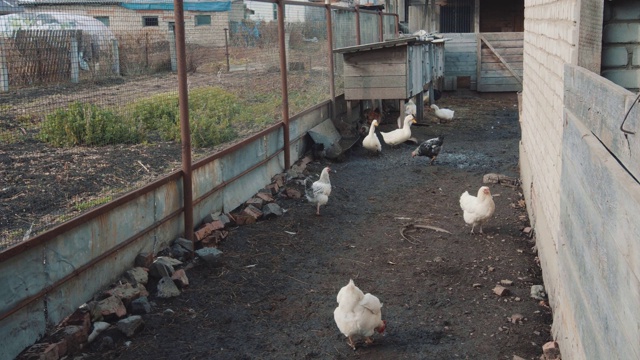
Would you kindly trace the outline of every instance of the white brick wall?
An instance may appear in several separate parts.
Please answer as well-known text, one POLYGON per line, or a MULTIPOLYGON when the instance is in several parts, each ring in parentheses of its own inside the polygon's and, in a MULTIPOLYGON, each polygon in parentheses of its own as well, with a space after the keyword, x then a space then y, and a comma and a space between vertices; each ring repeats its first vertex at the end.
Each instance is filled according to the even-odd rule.
MULTIPOLYGON (((521 154, 521 167, 528 167, 521 170, 527 202, 532 222, 537 232, 538 248, 547 288, 554 311, 554 335, 569 338, 572 331, 566 330, 574 324, 573 315, 564 299, 559 273, 557 253, 560 228, 560 189, 562 138, 563 129, 564 63, 575 63, 577 43, 577 24, 580 6, 576 0, 525 0, 525 15, 522 135, 521 154)), ((580 349, 579 338, 564 344, 560 341, 561 349, 578 357, 581 352, 571 350, 571 347, 580 349)), ((573 358, 568 354, 567 359, 573 358)))

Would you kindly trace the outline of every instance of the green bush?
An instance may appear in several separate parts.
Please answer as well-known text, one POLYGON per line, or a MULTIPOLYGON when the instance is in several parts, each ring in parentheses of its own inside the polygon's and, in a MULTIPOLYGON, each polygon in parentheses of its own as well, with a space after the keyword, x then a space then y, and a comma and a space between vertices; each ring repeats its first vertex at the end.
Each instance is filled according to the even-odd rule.
POLYGON ((167 131, 167 128, 172 128, 178 121, 179 111, 178 106, 178 98, 177 94, 159 94, 136 101, 125 110, 126 114, 134 119, 133 121, 143 124, 146 131, 160 130, 163 133, 167 131))
POLYGON ((119 143, 139 143, 143 138, 143 134, 138 124, 122 117, 110 110, 92 104, 76 102, 65 108, 59 109, 46 116, 38 136, 40 140, 59 147, 67 147, 79 145, 100 146, 119 143))
MULTIPOLYGON (((189 91, 189 106, 190 128, 192 136, 192 145, 196 147, 208 147, 232 140, 237 137, 236 124, 231 120, 243 121, 240 112, 245 108, 235 95, 217 87, 205 87, 189 91)), ((136 101, 132 106, 131 115, 136 121, 144 124, 147 130, 157 130, 163 140, 181 141, 179 117, 178 94, 168 95, 162 94, 136 101)))

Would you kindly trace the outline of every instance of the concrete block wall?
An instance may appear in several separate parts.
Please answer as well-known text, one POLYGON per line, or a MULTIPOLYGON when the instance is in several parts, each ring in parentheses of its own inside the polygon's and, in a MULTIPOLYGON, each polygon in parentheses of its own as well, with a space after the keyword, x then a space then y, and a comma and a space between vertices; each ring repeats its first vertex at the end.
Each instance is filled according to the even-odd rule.
POLYGON ((640 3, 633 0, 621 0, 613 2, 607 0, 604 5, 603 45, 602 58, 602 76, 627 89, 634 91, 640 90, 640 35, 640 3))

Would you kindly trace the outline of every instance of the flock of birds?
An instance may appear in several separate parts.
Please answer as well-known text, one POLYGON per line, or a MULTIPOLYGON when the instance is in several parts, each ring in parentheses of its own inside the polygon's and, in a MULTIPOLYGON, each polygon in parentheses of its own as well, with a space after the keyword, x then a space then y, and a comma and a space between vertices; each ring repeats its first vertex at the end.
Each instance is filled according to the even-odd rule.
MULTIPOLYGON (((337 295, 337 306, 334 311, 334 320, 339 330, 348 340, 348 345, 356 351, 356 340, 364 338, 366 345, 373 342, 372 337, 376 332, 383 335, 387 324, 382 318, 382 304, 376 296, 361 291, 351 279, 348 284, 341 288, 337 295)), ((459 197, 459 205, 463 212, 463 218, 466 224, 471 225, 471 234, 474 234, 475 228, 479 226, 479 232, 483 234, 483 225, 494 215, 495 205, 490 190, 487 186, 481 186, 475 196, 466 191, 459 197)), ((322 171, 319 179, 313 182, 311 178, 305 179, 305 194, 308 201, 316 205, 316 215, 320 215, 320 207, 327 204, 331 190, 330 174, 331 168, 327 166, 322 171)), ((410 125, 416 122, 415 115, 415 104, 410 100, 406 108, 402 127, 389 132, 379 132, 385 143, 394 146, 404 143, 411 137, 410 125)), ((382 144, 375 130, 379 125, 379 111, 375 110, 370 113, 371 120, 367 135, 362 142, 363 147, 370 151, 379 154, 382 150, 382 144)), ((425 156, 430 157, 432 165, 442 148, 444 136, 439 136, 422 142, 410 155, 414 156, 425 156)), ((435 105, 430 105, 436 112, 436 117, 451 120, 455 113, 448 109, 440 109, 435 105)))

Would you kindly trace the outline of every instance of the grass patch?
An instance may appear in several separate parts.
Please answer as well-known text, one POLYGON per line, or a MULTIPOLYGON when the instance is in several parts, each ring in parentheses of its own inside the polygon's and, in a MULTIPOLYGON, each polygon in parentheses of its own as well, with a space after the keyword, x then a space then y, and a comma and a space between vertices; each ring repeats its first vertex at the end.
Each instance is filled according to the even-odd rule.
POLYGON ((90 200, 81 202, 73 205, 74 210, 81 212, 98 206, 104 204, 105 204, 112 200, 112 196, 108 195, 109 196, 105 196, 90 200))
POLYGON ((65 108, 59 109, 45 117, 38 135, 39 140, 57 147, 69 147, 81 145, 92 146, 102 146, 110 144, 132 143, 138 143, 142 141, 143 137, 141 126, 131 119, 119 115, 113 111, 93 104, 76 102, 65 108))

